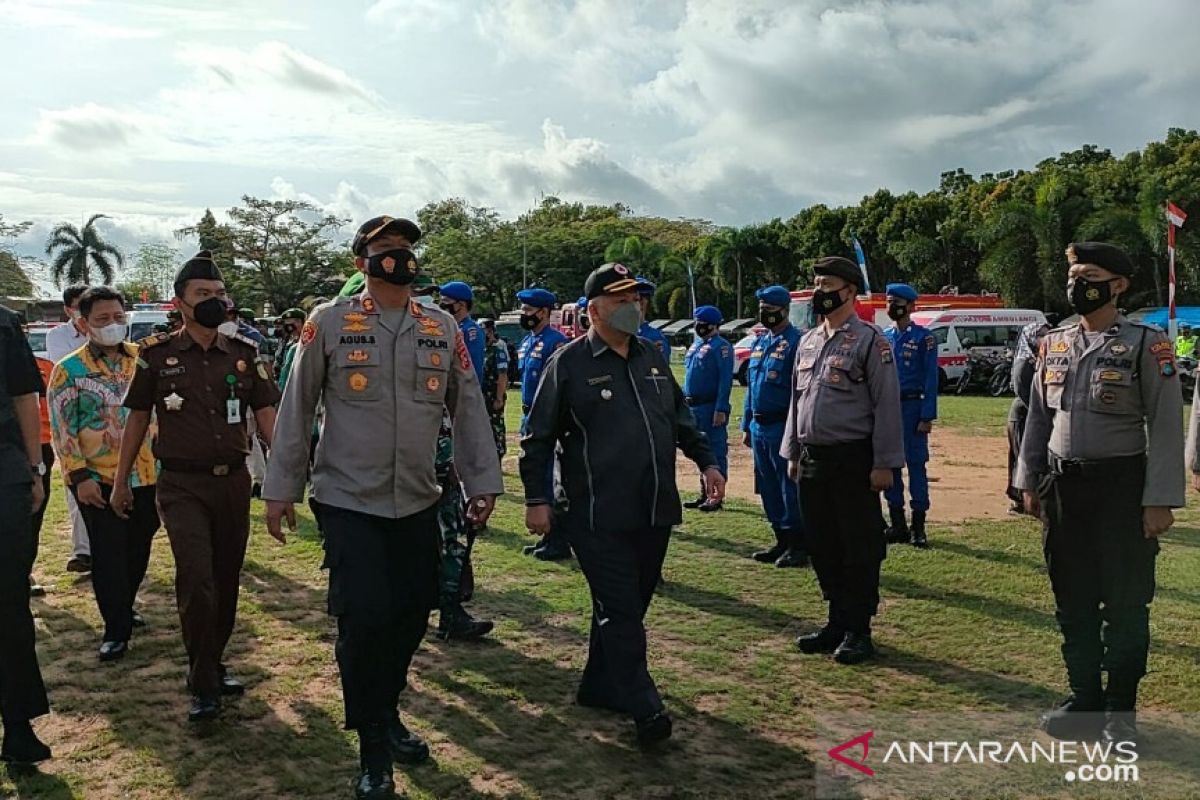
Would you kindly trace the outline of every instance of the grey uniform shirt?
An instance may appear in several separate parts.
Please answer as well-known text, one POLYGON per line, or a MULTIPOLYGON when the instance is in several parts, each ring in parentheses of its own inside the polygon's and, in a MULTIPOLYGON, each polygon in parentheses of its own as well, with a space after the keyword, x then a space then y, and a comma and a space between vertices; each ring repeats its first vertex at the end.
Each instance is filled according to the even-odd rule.
POLYGON ((1068 460, 1092 460, 1148 454, 1142 506, 1183 507, 1185 499, 1183 460, 1182 398, 1170 339, 1159 329, 1118 316, 1115 324, 1089 344, 1080 325, 1056 328, 1045 335, 1041 343, 1015 485, 1026 491, 1036 491, 1040 477, 1049 471, 1049 455, 1068 460))
POLYGON ((375 300, 367 294, 338 298, 315 309, 303 329, 276 422, 272 449, 262 493, 264 499, 297 502, 303 498, 311 430, 318 403, 324 401, 324 424, 313 468, 313 497, 325 504, 392 519, 409 516, 433 505, 441 495, 435 469, 436 446, 444 407, 454 419, 454 459, 467 496, 503 493, 502 475, 484 399, 456 322, 448 314, 411 302, 406 312, 381 315, 375 300))
POLYGON ((790 404, 780 455, 789 460, 800 460, 803 445, 832 445, 868 440, 873 444, 873 469, 897 469, 905 465, 902 433, 899 383, 891 345, 879 329, 852 315, 849 320, 830 335, 823 323, 807 331, 797 345, 790 404))

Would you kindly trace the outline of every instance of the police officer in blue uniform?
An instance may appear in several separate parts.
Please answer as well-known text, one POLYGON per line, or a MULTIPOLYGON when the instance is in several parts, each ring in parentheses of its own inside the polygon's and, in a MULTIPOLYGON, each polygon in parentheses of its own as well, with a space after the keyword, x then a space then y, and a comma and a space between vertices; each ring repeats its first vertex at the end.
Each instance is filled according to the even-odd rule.
POLYGON ((911 317, 917 298, 917 292, 908 284, 894 283, 886 286, 888 316, 896 323, 884 333, 892 345, 900 385, 904 448, 908 473, 912 515, 911 531, 906 523, 904 504, 904 486, 900 470, 894 470, 892 484, 885 494, 889 509, 890 525, 887 530, 887 541, 895 543, 908 542, 919 548, 928 547, 925 524, 930 503, 926 466, 929 456, 928 437, 937 414, 938 368, 936 339, 929 330, 912 322, 911 317))
MULTIPOLYGON (((717 333, 724 317, 714 306, 700 306, 694 312, 696 338, 685 356, 684 401, 690 408, 698 429, 707 436, 722 475, 728 478, 728 421, 731 410, 730 397, 733 375, 733 356, 731 344, 717 333)), ((699 499, 685 506, 707 512, 720 511, 721 501, 708 500, 706 488, 702 481, 699 499)))
POLYGON ((637 335, 641 338, 651 342, 658 350, 668 364, 670 363, 671 349, 668 339, 661 331, 651 326, 649 322, 651 301, 656 289, 656 284, 641 276, 637 276, 639 301, 642 320, 637 335))
POLYGON ((453 316, 458 324, 474 369, 481 386, 484 380, 484 360, 486 345, 485 335, 476 322, 470 315, 473 308, 473 288, 462 281, 453 281, 439 287, 440 300, 439 304, 442 309, 453 316))
MULTIPOLYGON (((517 355, 521 381, 522 416, 520 433, 525 436, 528 416, 547 361, 557 349, 568 341, 564 333, 550 325, 551 313, 558 300, 551 291, 540 288, 529 288, 518 292, 516 296, 521 306, 520 325, 528 333, 519 346, 517 355)), ((558 524, 539 544, 524 548, 524 552, 546 561, 561 560, 571 558, 571 548, 564 533, 558 524)), ((553 496, 553 472, 546 475, 548 485, 547 494, 553 496)))
POLYGON ((756 291, 759 302, 758 320, 768 329, 753 342, 747 370, 748 383, 743 412, 743 444, 753 450, 756 491, 761 497, 764 509, 775 535, 776 543, 773 547, 753 554, 754 560, 782 567, 798 567, 807 565, 796 483, 788 477, 787 461, 780 454, 789 407, 795 350, 802 334, 789 322, 790 294, 784 286, 774 285, 756 291))

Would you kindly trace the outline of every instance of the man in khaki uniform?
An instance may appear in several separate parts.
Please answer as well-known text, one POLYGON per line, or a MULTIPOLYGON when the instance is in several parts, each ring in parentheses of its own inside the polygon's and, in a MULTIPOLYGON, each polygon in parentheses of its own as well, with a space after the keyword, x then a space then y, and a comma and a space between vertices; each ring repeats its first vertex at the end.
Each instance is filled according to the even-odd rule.
POLYGON ((367 275, 365 292, 318 306, 304 325, 274 432, 274 446, 263 489, 269 531, 281 538, 283 517, 294 528, 293 504, 303 499, 310 433, 318 403, 325 403, 324 431, 316 451, 311 505, 325 536, 326 563, 330 570, 328 608, 338 619, 337 657, 342 679, 347 728, 359 731, 362 766, 355 794, 360 798, 393 797, 392 762, 415 763, 428 758, 429 748, 403 725, 396 710, 411 660, 426 631, 430 612, 437 604, 441 546, 437 510, 441 492, 434 464, 444 407, 452 414, 454 462, 469 499, 468 520, 484 525, 504 487, 482 392, 456 322, 444 312, 421 306, 411 295, 418 264, 411 249, 421 233, 409 220, 379 216, 362 224, 351 246, 358 265, 367 275))
POLYGON ((1117 309, 1118 298, 1128 290, 1134 265, 1123 251, 1109 244, 1085 242, 1068 247, 1068 297, 1081 322, 1049 331, 1042 339, 1015 484, 1023 490, 1026 508, 1044 519, 1044 552, 1054 596, 1071 696, 1057 709, 1042 716, 1042 728, 1055 737, 1071 740, 1100 736, 1111 742, 1136 739, 1135 705, 1138 685, 1146 671, 1149 642, 1149 607, 1155 591, 1155 558, 1159 550, 1158 537, 1173 525, 1172 509, 1184 506, 1182 402, 1172 343, 1160 329, 1127 320, 1117 309), (1103 670, 1108 672, 1107 687, 1101 686, 1103 670))

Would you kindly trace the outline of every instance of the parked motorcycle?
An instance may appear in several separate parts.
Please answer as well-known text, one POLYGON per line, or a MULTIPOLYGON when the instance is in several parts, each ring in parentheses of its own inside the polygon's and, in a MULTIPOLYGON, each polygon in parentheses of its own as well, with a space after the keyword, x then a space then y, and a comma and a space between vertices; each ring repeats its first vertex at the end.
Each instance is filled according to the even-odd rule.
MULTIPOLYGON (((997 371, 1002 369, 1007 372, 1011 367, 1011 355, 1004 352, 984 351, 972 351, 968 355, 964 371, 955 388, 955 393, 960 395, 975 391, 993 393, 993 378, 997 371)), ((1002 387, 995 396, 1004 393, 1002 387)), ((1004 383, 1007 384, 1008 379, 1004 377, 1004 383)))
POLYGON ((1002 356, 1003 360, 995 368, 989 381, 988 392, 992 397, 1000 397, 1012 393, 1012 383, 1011 378, 1013 355, 1012 349, 1005 351, 1002 356))

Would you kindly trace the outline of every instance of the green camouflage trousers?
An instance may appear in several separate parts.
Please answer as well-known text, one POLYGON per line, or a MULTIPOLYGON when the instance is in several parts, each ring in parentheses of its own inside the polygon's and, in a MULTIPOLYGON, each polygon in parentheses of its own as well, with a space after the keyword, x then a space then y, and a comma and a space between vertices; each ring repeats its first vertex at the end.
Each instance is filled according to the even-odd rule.
POLYGON ((507 451, 505 415, 503 411, 496 412, 493 407, 489 402, 489 416, 498 454, 500 458, 504 457, 507 451))
POLYGON ((473 592, 473 572, 470 562, 471 551, 474 540, 474 531, 467 523, 465 513, 465 500, 457 473, 453 465, 452 440, 448 415, 444 416, 437 447, 436 472, 442 491, 439 501, 437 517, 441 535, 442 549, 439 604, 442 611, 456 612, 458 604, 468 599, 473 592))

